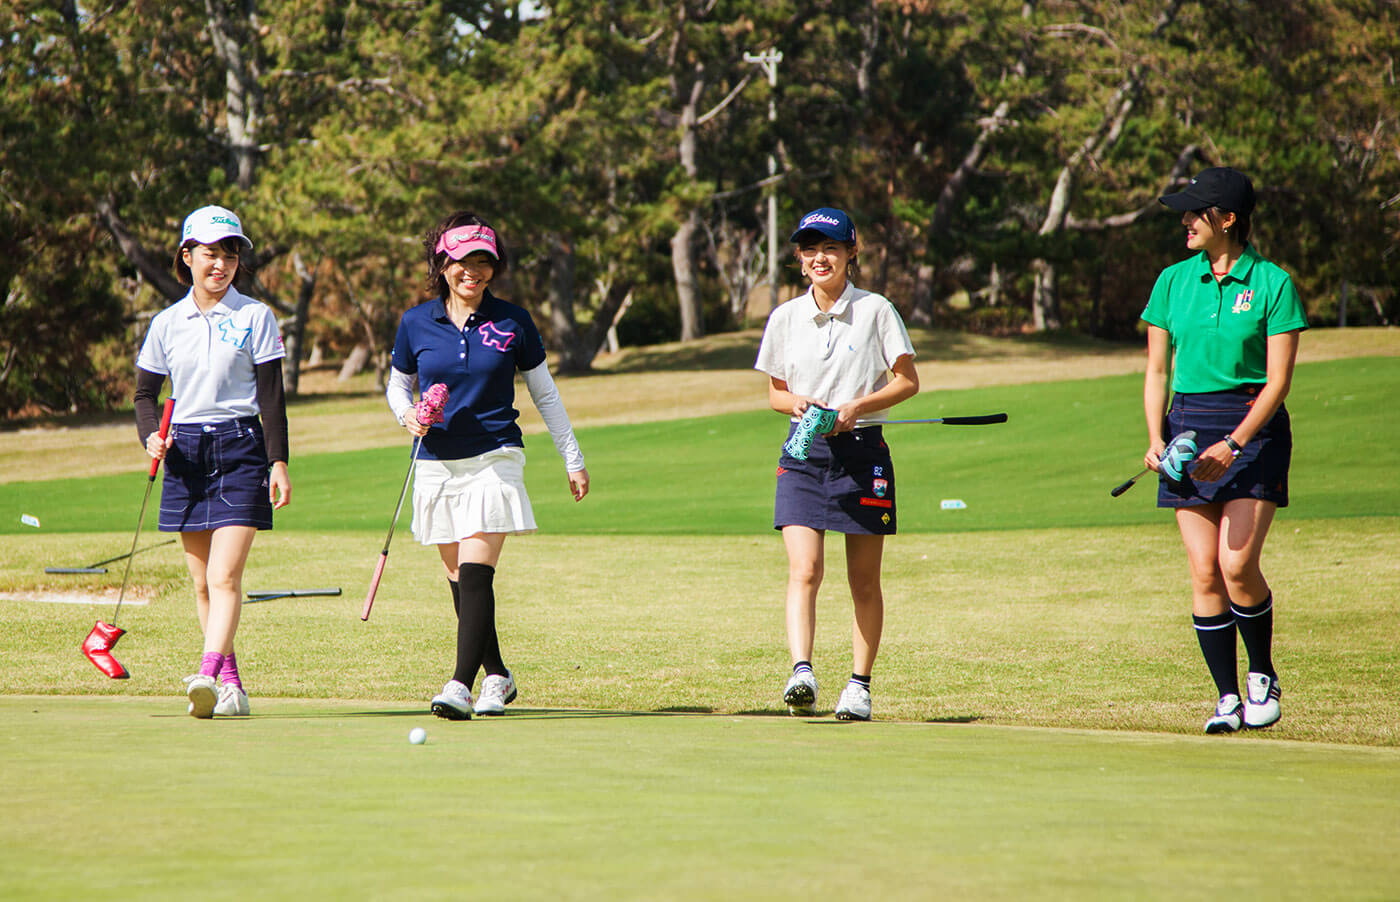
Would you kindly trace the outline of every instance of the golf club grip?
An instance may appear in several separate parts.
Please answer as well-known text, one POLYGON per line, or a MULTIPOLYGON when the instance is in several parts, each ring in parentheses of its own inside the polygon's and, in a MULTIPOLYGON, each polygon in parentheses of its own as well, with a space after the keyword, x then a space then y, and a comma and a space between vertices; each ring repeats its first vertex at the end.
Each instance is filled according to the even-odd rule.
POLYGON ((370 614, 375 597, 387 560, 387 549, 379 557, 367 594, 361 616, 361 621, 367 621, 370 614))
MULTIPOLYGON (((159 432, 160 439, 164 441, 168 435, 171 423, 175 401, 174 397, 168 397, 165 402, 159 432)), ((161 461, 154 458, 150 462, 149 479, 153 481, 158 471, 161 461)))
POLYGON ((1005 413, 998 413, 994 414, 960 417, 945 417, 940 421, 945 425, 982 425, 997 424, 1007 422, 1009 416, 1005 413))
POLYGON ((1118 497, 1124 493, 1133 486, 1136 480, 1136 477, 1127 481, 1112 489, 1110 493, 1112 497, 1118 497))

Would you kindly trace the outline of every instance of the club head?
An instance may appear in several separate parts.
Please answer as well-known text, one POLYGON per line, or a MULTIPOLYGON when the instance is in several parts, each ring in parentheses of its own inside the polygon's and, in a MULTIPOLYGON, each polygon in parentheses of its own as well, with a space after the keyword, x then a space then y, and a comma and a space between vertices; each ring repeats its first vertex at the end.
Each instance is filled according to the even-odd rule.
POLYGON ((130 675, 129 671, 111 654, 111 650, 119 639, 125 634, 124 630, 98 620, 81 645, 84 654, 102 673, 112 679, 127 679, 130 675))
POLYGON ((1186 478, 1186 465, 1195 459, 1197 453, 1196 430, 1185 430, 1172 439, 1163 453, 1160 460, 1162 472, 1170 481, 1180 483, 1186 478))

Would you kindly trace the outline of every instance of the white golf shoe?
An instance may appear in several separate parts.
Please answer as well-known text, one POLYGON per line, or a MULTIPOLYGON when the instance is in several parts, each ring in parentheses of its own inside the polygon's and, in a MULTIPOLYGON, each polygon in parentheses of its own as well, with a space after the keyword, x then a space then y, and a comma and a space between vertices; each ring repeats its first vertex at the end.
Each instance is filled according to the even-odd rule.
POLYGON ((186 692, 189 702, 188 713, 196 718, 207 719, 213 716, 217 698, 215 677, 202 674, 195 674, 182 679, 186 686, 186 692))
POLYGON ((214 707, 213 714, 220 717, 229 716, 247 716, 251 713, 247 694, 240 687, 230 684, 222 684, 219 689, 217 702, 214 707))
POLYGON ((837 720, 846 721, 870 721, 872 708, 869 688, 854 682, 848 682, 842 692, 834 713, 837 720))
POLYGON ((517 697, 517 690, 513 675, 508 671, 506 675, 486 675, 482 681, 481 690, 474 707, 474 713, 478 715, 494 716, 503 715, 506 706, 517 697))
POLYGON ((1244 704, 1244 723, 1246 727, 1253 728, 1267 727, 1278 721, 1281 716, 1281 688, 1277 679, 1263 673, 1251 672, 1247 674, 1246 687, 1246 698, 1244 704))
POLYGON ((1231 693, 1227 693, 1218 700, 1215 713, 1205 724, 1205 733, 1214 734, 1235 732, 1241 729, 1245 710, 1238 695, 1231 693))
POLYGON ((783 701, 788 705, 790 714, 796 716, 809 716, 815 714, 818 691, 818 684, 813 672, 804 670, 793 674, 787 683, 783 695, 783 701))
POLYGON ((469 687, 454 679, 446 684, 441 693, 433 698, 431 704, 431 712, 438 717, 451 720, 471 720, 473 704, 469 687))

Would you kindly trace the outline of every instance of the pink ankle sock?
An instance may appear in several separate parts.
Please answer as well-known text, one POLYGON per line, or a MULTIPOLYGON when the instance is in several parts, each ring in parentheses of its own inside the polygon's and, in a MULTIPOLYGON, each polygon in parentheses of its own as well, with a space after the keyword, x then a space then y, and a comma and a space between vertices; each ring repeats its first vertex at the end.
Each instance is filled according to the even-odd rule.
POLYGON ((200 674, 213 677, 218 675, 223 665, 225 656, 216 652, 204 652, 200 669, 200 674))
POLYGON ((222 665, 219 674, 220 679, 223 683, 235 686, 242 689, 241 679, 239 674, 235 652, 232 652, 223 658, 222 665))

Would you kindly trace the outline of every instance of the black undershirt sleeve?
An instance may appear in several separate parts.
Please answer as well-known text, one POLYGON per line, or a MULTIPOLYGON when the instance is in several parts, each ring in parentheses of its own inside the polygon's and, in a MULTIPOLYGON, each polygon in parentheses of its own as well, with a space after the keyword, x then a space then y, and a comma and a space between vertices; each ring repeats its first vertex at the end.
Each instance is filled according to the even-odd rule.
POLYGON ((288 433, 282 369, 282 358, 255 365, 258 400, 268 462, 287 461, 289 456, 288 433))
POLYGON ((157 432, 159 427, 158 401, 166 376, 151 372, 137 367, 137 387, 133 398, 139 439, 144 447, 150 434, 157 432))

